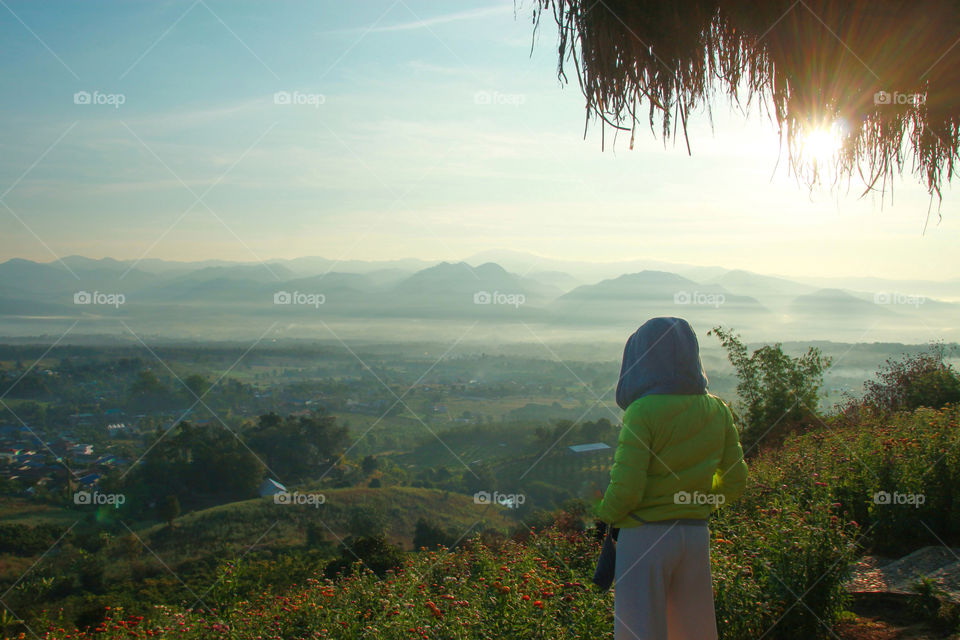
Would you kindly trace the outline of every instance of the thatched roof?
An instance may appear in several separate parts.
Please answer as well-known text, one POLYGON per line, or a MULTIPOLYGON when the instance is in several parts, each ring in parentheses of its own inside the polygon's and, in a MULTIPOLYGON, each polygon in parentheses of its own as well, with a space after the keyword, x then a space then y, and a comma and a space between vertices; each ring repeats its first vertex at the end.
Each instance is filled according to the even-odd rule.
POLYGON ((812 186, 859 174, 871 189, 884 189, 889 178, 908 169, 939 198, 942 185, 952 179, 960 137, 960 0, 798 0, 534 0, 534 24, 551 15, 559 27, 559 74, 563 80, 572 62, 586 101, 588 122, 596 116, 606 126, 630 131, 631 147, 637 122, 646 121, 666 138, 682 135, 689 149, 686 120, 692 108, 708 105, 715 91, 740 104, 758 103, 774 120, 789 151, 791 169, 812 186), (829 126, 842 128, 843 147, 828 167, 818 166, 802 148, 807 132, 829 126))

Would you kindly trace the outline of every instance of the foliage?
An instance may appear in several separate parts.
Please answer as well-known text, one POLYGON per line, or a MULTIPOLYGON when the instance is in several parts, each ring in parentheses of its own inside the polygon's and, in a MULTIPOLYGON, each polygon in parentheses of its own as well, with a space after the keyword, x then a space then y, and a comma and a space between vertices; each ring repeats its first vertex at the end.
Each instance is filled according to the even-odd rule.
MULTIPOLYGON (((353 559, 349 571, 342 560, 330 566, 343 574, 309 579, 284 591, 260 590, 231 605, 229 599, 210 598, 208 611, 186 611, 159 605, 145 617, 113 610, 97 634, 79 634, 112 640, 134 636, 165 635, 175 630, 179 638, 206 638, 212 633, 235 638, 277 637, 288 638, 341 637, 378 639, 435 638, 487 639, 566 638, 613 638, 613 593, 596 590, 589 581, 600 545, 592 532, 566 532, 550 528, 530 534, 524 542, 501 540, 488 543, 478 535, 453 552, 445 549, 400 555, 397 568, 374 567, 369 563, 389 546, 381 540, 354 541, 351 546, 363 562, 353 559)), ((806 607, 796 604, 797 596, 827 622, 842 603, 838 594, 838 580, 846 569, 850 544, 843 527, 830 522, 829 514, 819 508, 807 516, 799 506, 785 506, 773 527, 763 525, 764 519, 736 517, 718 523, 712 541, 721 637, 725 640, 753 639, 772 627, 771 637, 805 640, 828 637, 826 630, 806 607), (818 580, 820 571, 836 565, 818 580), (792 533, 786 523, 798 526, 792 533)), ((51 640, 67 637, 55 627, 51 631, 51 640)))
POLYGON ((41 524, 33 526, 3 523, 0 527, 0 553, 22 556, 32 556, 42 553, 51 547, 66 531, 65 527, 49 524, 41 524))
POLYGON ((195 504, 201 496, 211 496, 232 499, 241 499, 253 496, 265 473, 262 463, 226 428, 219 425, 195 425, 184 420, 169 432, 158 432, 156 444, 148 451, 141 465, 134 467, 124 488, 128 493, 145 499, 129 501, 133 504, 143 505, 171 494, 177 497, 181 504, 195 504))
POLYGON ((745 495, 744 501, 764 505, 768 491, 784 485, 792 490, 809 482, 812 476, 830 490, 830 499, 842 519, 857 522, 863 530, 865 546, 876 553, 899 556, 925 545, 960 545, 960 495, 955 491, 960 481, 960 407, 950 406, 937 411, 923 408, 910 413, 868 417, 854 429, 843 424, 839 418, 829 418, 827 428, 787 440, 781 450, 762 453, 750 466, 751 479, 767 491, 745 495))
POLYGON ((382 535, 386 531, 387 523, 387 515, 383 510, 368 504, 352 505, 348 510, 347 515, 347 530, 351 535, 359 537, 366 537, 382 535))
MULTIPOLYGON (((612 596, 589 587, 598 545, 596 530, 583 528, 584 504, 571 499, 556 513, 538 510, 540 496, 556 504, 576 492, 592 465, 608 467, 609 458, 588 459, 554 450, 537 460, 551 439, 566 432, 580 442, 600 439, 614 427, 600 420, 580 425, 560 422, 542 430, 544 446, 537 446, 533 425, 513 440, 496 435, 482 464, 471 464, 479 479, 461 469, 405 464, 416 471, 402 476, 394 456, 381 456, 375 477, 418 478, 460 489, 522 491, 528 494, 524 510, 490 509, 490 521, 474 529, 477 507, 468 496, 405 487, 329 489, 330 478, 299 490, 321 489, 329 499, 319 507, 276 506, 271 500, 253 499, 185 514, 173 529, 124 519, 136 534, 121 526, 113 510, 92 512, 32 569, 34 558, 56 543, 66 526, 0 525, 0 544, 15 577, 0 582, 5 602, 48 640, 78 637, 72 628, 90 626, 80 637, 110 639, 175 634, 183 638, 412 638, 612 637, 612 596), (411 539, 437 549, 408 554, 392 543, 411 539), (507 530, 507 516, 520 516, 524 526, 510 539, 488 525, 507 530), (474 532, 450 551, 454 530, 474 532), (526 485, 513 482, 532 468, 526 485)), ((723 640, 827 638, 845 603, 843 583, 859 550, 901 554, 925 544, 960 545, 960 406, 949 405, 939 409, 863 413, 855 424, 836 418, 817 419, 811 431, 784 433, 780 448, 766 448, 751 459, 747 491, 740 501, 717 511, 711 522, 711 558, 720 631, 723 640), (877 501, 883 493, 924 497, 913 504, 877 501)), ((203 468, 237 459, 246 450, 225 428, 188 424, 165 435, 144 462, 174 479, 179 471, 193 482, 209 473, 204 490, 220 490, 234 481, 217 474, 240 473, 236 467, 203 468)), ((772 346, 764 357, 749 353, 736 336, 723 332, 738 354, 761 409, 787 405, 794 392, 792 373, 818 379, 817 372, 772 346)), ((128 490, 158 499, 163 484, 151 485, 136 467, 128 490)), ((346 460, 343 481, 367 483, 361 462, 346 460)), ((299 419, 266 419, 266 428, 286 429, 296 439, 299 419)), ((15 620, 0 619, 0 626, 12 633, 24 630, 15 620)), ((917 603, 933 611, 928 592, 917 603)), ((950 620, 953 612, 938 610, 937 617, 950 620)), ((132 494, 129 503, 148 503, 132 494)), ((337 456, 336 446, 322 455, 337 456)))
MULTIPOLYGON (((855 557, 864 550, 903 553, 941 538, 948 546, 960 543, 960 508, 952 494, 960 479, 960 406, 936 411, 928 409, 865 421, 856 429, 835 429, 833 420, 817 431, 789 437, 780 449, 764 451, 751 461, 747 489, 741 501, 718 510, 711 522, 711 557, 718 622, 722 640, 746 640, 764 636, 795 640, 832 637, 828 626, 839 618, 847 599, 842 587, 855 557), (877 491, 924 494, 924 505, 875 503, 877 491)), ((403 554, 381 536, 349 538, 323 578, 318 557, 310 567, 270 569, 273 561, 258 559, 250 567, 207 568, 206 584, 223 575, 208 602, 214 613, 161 606, 129 615, 115 609, 98 638, 120 640, 132 632, 158 634, 176 627, 181 638, 204 638, 215 629, 230 629, 235 638, 271 637, 306 638, 318 630, 321 637, 392 638, 436 638, 612 637, 612 596, 588 587, 600 541, 593 530, 579 531, 583 505, 571 501, 561 513, 541 514, 536 528, 513 540, 488 532, 477 534, 455 549, 403 554), (288 588, 272 588, 260 575, 280 576, 285 572, 302 577, 288 588)), ((61 640, 67 633, 53 630, 50 640, 61 640)), ((111 601, 125 602, 120 592, 111 601)), ((63 560, 77 565, 77 556, 63 560)))
POLYGON ((173 521, 180 515, 181 509, 179 501, 175 495, 167 495, 160 503, 158 507, 158 517, 167 523, 169 527, 173 527, 173 521))
POLYGON ((399 566, 403 560, 403 552, 397 547, 388 542, 384 534, 376 534, 367 536, 349 537, 342 544, 340 558, 330 563, 325 570, 325 575, 331 577, 350 574, 362 567, 382 577, 389 571, 399 566))
POLYGON ((361 463, 361 467, 364 474, 369 475, 371 474, 379 468, 379 460, 375 456, 371 455, 366 455, 363 459, 361 463))
POLYGON ((417 550, 424 548, 430 549, 440 547, 450 548, 454 546, 459 537, 456 533, 444 528, 435 521, 421 517, 417 521, 413 541, 413 548, 417 550))
POLYGON ((949 403, 960 402, 960 376, 944 361, 945 349, 943 343, 932 343, 926 351, 912 356, 905 356, 899 360, 887 360, 876 373, 877 380, 870 380, 865 383, 865 394, 861 403, 884 412, 911 410, 921 406, 939 408, 949 403))
POLYGON ((814 418, 819 402, 819 392, 822 386, 824 369, 830 366, 831 360, 822 356, 819 349, 812 347, 801 357, 791 357, 782 351, 781 344, 765 345, 750 353, 738 335, 731 330, 716 326, 708 335, 716 335, 725 350, 738 378, 737 391, 742 423, 741 442, 746 455, 754 454, 761 444, 777 444, 788 433, 799 425, 814 418))
POLYGON ((908 605, 914 614, 923 619, 944 630, 953 631, 960 630, 960 605, 952 600, 933 578, 921 577, 912 584, 910 598, 908 605))
POLYGON ((322 410, 314 410, 308 415, 290 415, 284 418, 274 413, 262 415, 255 426, 243 437, 249 442, 249 446, 263 459, 267 466, 289 482, 315 476, 317 469, 328 467, 347 442, 348 436, 346 427, 338 425, 335 417, 322 410))

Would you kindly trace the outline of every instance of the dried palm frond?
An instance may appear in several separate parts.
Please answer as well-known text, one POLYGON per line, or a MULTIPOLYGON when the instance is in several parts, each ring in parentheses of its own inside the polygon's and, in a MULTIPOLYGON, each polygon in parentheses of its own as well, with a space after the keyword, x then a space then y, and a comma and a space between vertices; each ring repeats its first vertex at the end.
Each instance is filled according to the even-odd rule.
POLYGON ((678 135, 677 123, 687 143, 687 116, 692 108, 710 105, 713 91, 719 91, 738 104, 757 102, 778 125, 789 154, 792 168, 811 185, 821 183, 825 177, 861 176, 869 189, 881 188, 912 161, 911 171, 938 198, 943 184, 951 180, 960 145, 960 0, 849 0, 844 2, 825 0, 534 0, 534 24, 551 14, 559 29, 559 77, 566 79, 565 68, 571 61, 586 100, 588 122, 596 116, 604 125, 631 131, 631 139, 644 110, 651 129, 659 128, 665 140, 678 135), (843 142, 828 168, 805 156, 803 141, 812 130, 840 124, 843 142))

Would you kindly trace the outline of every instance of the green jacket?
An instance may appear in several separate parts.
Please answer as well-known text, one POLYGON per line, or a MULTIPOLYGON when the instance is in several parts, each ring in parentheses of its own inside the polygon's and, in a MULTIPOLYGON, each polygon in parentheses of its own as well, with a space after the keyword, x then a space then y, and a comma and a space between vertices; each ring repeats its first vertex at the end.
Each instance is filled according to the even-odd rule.
POLYGON ((738 498, 744 491, 747 469, 731 411, 723 401, 710 394, 684 395, 650 394, 633 401, 625 412, 610 476, 610 483, 595 513, 599 519, 618 527, 634 527, 643 523, 628 514, 633 514, 645 522, 677 518, 707 518, 713 510, 738 498))

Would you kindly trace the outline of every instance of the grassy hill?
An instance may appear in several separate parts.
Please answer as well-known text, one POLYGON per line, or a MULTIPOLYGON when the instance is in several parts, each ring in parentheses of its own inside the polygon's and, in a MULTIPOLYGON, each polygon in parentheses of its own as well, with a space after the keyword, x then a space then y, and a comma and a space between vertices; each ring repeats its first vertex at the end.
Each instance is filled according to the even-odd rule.
POLYGON ((380 513, 388 525, 387 538, 407 549, 411 548, 415 524, 420 517, 442 522, 448 528, 463 532, 491 528, 504 532, 516 525, 501 506, 475 504, 471 496, 432 489, 407 487, 385 487, 381 488, 351 487, 347 488, 316 490, 326 498, 320 506, 276 504, 272 498, 260 498, 221 505, 187 514, 178 519, 172 532, 163 524, 152 525, 138 533, 153 550, 175 552, 190 548, 200 551, 216 546, 252 545, 276 548, 305 545, 307 525, 323 522, 328 540, 349 536, 349 518, 354 509, 361 507, 380 513))

